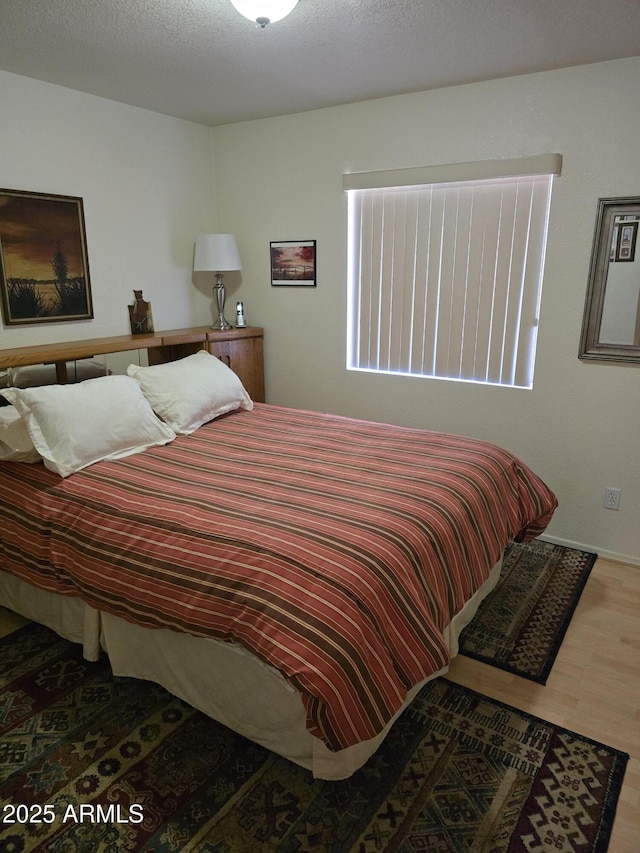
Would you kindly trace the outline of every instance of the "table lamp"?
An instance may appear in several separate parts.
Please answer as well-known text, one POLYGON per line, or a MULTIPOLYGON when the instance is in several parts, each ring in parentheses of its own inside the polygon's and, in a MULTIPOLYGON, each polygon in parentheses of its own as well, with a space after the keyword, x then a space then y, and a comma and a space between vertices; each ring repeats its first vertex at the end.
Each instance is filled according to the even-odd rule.
POLYGON ((224 308, 226 295, 223 280, 223 272, 228 271, 238 271, 242 269, 240 257, 235 237, 231 234, 204 234, 197 237, 195 246, 194 263, 193 268, 194 272, 216 272, 216 282, 214 286, 214 292, 218 313, 218 318, 210 328, 218 330, 226 330, 232 328, 224 316, 224 308))

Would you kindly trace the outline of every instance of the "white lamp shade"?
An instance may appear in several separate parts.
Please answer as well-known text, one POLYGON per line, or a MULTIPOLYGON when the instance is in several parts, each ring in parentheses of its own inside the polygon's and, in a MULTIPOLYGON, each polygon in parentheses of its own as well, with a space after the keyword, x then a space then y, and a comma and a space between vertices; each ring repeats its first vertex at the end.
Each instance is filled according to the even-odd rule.
POLYGON ((299 0, 229 0, 238 12, 250 20, 256 22, 260 22, 260 19, 265 19, 272 23, 280 20, 287 16, 294 8, 297 4, 299 0))
POLYGON ((195 247, 193 268, 195 272, 200 271, 219 272, 237 270, 241 270, 242 266, 236 241, 233 234, 205 234, 197 237, 195 247))

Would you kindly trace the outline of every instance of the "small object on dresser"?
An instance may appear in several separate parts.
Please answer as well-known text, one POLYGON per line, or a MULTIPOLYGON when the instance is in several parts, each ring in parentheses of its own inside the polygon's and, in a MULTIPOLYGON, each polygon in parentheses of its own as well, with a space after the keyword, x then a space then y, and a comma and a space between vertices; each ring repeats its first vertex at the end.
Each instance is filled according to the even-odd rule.
POLYGON ((143 290, 134 290, 134 304, 128 306, 129 310, 131 329, 132 334, 139 334, 152 333, 154 330, 151 303, 143 299, 143 290))
POLYGON ((237 328, 242 328, 246 327, 244 315, 243 302, 239 301, 236 305, 236 324, 237 328))

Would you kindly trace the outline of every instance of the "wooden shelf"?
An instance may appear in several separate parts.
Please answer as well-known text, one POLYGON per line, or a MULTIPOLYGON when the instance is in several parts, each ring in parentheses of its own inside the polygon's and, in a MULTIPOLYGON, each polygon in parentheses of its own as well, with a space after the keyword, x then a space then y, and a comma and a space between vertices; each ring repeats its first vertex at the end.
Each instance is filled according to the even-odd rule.
POLYGON ((52 344, 48 344, 0 350, 0 369, 30 365, 73 361, 78 359, 89 358, 97 355, 141 349, 162 345, 163 341, 162 335, 152 333, 137 335, 126 335, 52 344))
POLYGON ((206 327, 197 327, 135 335, 126 335, 0 350, 0 369, 42 364, 55 364, 57 380, 62 384, 67 381, 67 362, 113 353, 143 349, 147 350, 150 364, 166 363, 186 356, 200 349, 205 349, 223 360, 240 378, 250 396, 257 402, 264 402, 263 329, 258 327, 233 328, 224 332, 206 327))

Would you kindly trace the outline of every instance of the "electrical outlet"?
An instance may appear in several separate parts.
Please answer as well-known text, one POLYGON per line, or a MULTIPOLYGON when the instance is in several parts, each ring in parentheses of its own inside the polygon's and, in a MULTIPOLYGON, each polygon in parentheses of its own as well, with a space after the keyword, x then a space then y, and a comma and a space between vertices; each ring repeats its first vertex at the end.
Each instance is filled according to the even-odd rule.
POLYGON ((618 488, 608 488, 605 489, 603 505, 606 509, 618 510, 620 505, 621 490, 618 488))

